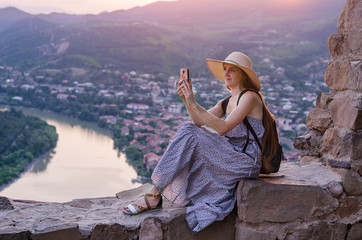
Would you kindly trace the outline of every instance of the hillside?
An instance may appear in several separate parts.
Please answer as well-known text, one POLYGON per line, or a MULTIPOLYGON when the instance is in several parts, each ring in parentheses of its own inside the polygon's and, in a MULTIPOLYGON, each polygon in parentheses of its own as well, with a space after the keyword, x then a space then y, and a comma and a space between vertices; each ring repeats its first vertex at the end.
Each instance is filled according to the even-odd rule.
POLYGON ((49 125, 44 121, 36 117, 26 116, 20 111, 11 109, 4 111, 5 110, 0 111, 0 186, 9 182, 20 175, 24 170, 28 164, 38 157, 56 146, 58 136, 54 127, 49 125))
POLYGON ((229 51, 241 49, 251 55, 258 56, 266 50, 259 50, 260 45, 273 46, 291 44, 293 50, 301 42, 308 41, 308 47, 303 47, 309 62, 314 60, 316 52, 318 56, 328 54, 325 44, 328 35, 336 30, 336 17, 342 5, 342 1, 328 0, 306 1, 295 6, 282 5, 283 1, 279 0, 243 1, 230 0, 222 1, 199 1, 182 0, 173 2, 158 2, 141 7, 96 15, 71 15, 58 13, 33 15, 11 8, 0 9, 0 19, 8 19, 0 24, 0 64, 16 66, 22 70, 37 68, 55 68, 80 67, 91 68, 114 67, 124 71, 136 70, 142 72, 161 73, 172 73, 181 66, 190 66, 191 70, 205 71, 204 57, 224 57, 229 51))

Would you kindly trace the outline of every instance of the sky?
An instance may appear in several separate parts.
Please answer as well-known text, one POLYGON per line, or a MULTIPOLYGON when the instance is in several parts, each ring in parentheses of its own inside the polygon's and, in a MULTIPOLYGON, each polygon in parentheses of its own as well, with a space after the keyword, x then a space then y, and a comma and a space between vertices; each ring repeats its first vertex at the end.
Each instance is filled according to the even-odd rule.
MULTIPOLYGON (((29 0, 0 0, 0 8, 8 7, 10 6, 15 7, 23 11, 34 14, 44 13, 45 14, 53 12, 59 12, 73 14, 85 14, 90 13, 97 14, 105 11, 109 12, 117 10, 125 9, 129 9, 138 6, 143 6, 153 2, 157 2, 159 0, 29 0)), ((161 0, 164 1, 175 1, 173 0, 161 0)))

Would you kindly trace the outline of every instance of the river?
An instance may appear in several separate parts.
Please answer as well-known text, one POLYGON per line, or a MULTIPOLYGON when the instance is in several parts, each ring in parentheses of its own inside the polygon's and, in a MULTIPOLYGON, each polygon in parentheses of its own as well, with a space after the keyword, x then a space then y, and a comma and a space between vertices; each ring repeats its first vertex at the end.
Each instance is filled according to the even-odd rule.
POLYGON ((0 195, 14 199, 18 199, 42 201, 64 202, 79 198, 87 198, 113 196, 120 191, 136 187, 141 184, 136 183, 132 183, 132 179, 137 179, 137 173, 131 166, 126 163, 125 155, 113 149, 113 142, 110 132, 98 127, 94 124, 67 118, 57 114, 31 109, 21 109, 24 113, 36 116, 44 120, 49 124, 55 126, 59 137, 55 150, 34 162, 25 173, 24 173, 16 180, 1 191, 0 195))

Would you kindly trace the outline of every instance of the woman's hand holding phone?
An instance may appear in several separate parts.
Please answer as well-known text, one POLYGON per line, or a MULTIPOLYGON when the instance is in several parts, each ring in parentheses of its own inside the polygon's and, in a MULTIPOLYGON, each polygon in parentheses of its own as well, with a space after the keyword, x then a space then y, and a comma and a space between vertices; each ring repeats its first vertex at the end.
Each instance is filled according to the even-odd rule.
POLYGON ((177 90, 178 94, 183 100, 187 105, 191 106, 196 103, 193 95, 191 79, 189 79, 189 70, 184 68, 181 68, 180 71, 180 80, 178 84, 178 88, 177 90))

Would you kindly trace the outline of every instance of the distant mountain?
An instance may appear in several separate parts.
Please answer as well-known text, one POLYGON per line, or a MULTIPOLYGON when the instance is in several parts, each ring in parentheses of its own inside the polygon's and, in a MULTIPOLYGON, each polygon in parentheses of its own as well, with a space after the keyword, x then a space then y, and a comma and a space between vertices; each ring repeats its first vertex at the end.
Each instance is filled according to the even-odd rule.
POLYGON ((0 9, 0 64, 16 66, 23 70, 35 68, 66 68, 70 67, 101 68, 106 65, 115 67, 125 71, 134 70, 155 73, 164 72, 169 73, 181 66, 190 66, 190 68, 205 68, 204 57, 224 57, 229 51, 242 50, 252 55, 260 55, 259 44, 275 46, 297 44, 303 41, 310 41, 305 51, 314 51, 312 55, 328 54, 325 43, 329 34, 336 31, 336 22, 343 3, 339 0, 312 0, 296 1, 299 5, 287 5, 288 1, 278 0, 222 0, 180 0, 168 2, 156 2, 146 6, 95 15, 72 15, 59 13, 30 15, 14 8, 0 9))
POLYGON ((17 8, 12 7, 8 7, 6 8, 0 8, 0 32, 8 28, 17 22, 22 20, 26 18, 31 16, 32 15, 17 9, 17 8))

